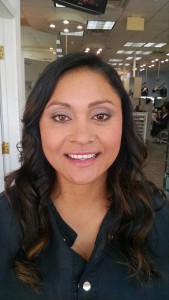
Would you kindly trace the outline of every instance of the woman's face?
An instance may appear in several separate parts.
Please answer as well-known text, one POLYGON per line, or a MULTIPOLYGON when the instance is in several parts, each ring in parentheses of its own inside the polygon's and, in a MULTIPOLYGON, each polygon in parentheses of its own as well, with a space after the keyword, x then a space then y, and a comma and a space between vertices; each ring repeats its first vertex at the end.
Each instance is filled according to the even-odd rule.
POLYGON ((76 70, 69 71, 60 78, 54 91, 46 106, 39 122, 42 145, 43 150, 46 157, 49 162, 56 171, 60 183, 72 183, 78 185, 82 185, 100 182, 105 182, 108 168, 112 165, 118 155, 121 143, 122 127, 122 118, 121 99, 113 89, 103 75, 86 68, 80 68, 76 70))

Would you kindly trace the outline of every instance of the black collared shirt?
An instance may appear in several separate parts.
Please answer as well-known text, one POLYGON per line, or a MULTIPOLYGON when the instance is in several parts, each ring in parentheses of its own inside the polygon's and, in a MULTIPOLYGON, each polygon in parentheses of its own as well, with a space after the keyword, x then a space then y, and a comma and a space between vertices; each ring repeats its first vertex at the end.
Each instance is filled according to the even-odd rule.
MULTIPOLYGON (((50 202, 49 205, 49 207, 55 219, 60 233, 64 242, 71 248, 75 241, 77 237, 77 235, 75 231, 69 226, 66 224, 57 211, 52 202, 50 202)), ((70 249, 72 257, 73 273, 73 286, 77 287, 77 286, 82 275, 85 269, 87 261, 77 253, 71 249, 70 249)))
POLYGON ((20 230, 17 219, 10 207, 4 194, 1 194, 0 199, 0 296, 0 300, 97 300, 169 300, 169 206, 168 204, 160 210, 156 212, 156 223, 150 237, 150 241, 154 252, 153 258, 157 266, 165 275, 164 279, 154 280, 141 288, 137 283, 136 279, 128 276, 130 275, 128 268, 123 265, 118 263, 121 259, 119 250, 112 240, 111 258, 105 253, 105 240, 108 227, 111 221, 111 214, 110 210, 105 217, 99 231, 96 241, 94 249, 89 261, 86 261, 71 249, 71 246, 74 242, 77 235, 61 218, 51 202, 48 207, 49 218, 52 231, 52 235, 49 244, 40 257, 39 262, 43 278, 40 295, 34 292, 17 278, 11 268, 13 259, 19 248, 20 238, 20 230))

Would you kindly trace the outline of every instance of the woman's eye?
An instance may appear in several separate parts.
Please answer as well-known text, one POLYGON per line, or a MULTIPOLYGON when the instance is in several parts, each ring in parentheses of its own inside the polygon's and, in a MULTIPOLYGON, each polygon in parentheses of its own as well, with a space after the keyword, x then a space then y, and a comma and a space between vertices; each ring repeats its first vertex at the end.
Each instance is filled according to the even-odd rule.
POLYGON ((105 121, 109 119, 110 117, 110 115, 103 113, 101 113, 96 115, 92 118, 95 120, 101 121, 105 121))
POLYGON ((61 115, 57 115, 53 116, 53 118, 56 122, 60 122, 63 123, 69 121, 71 118, 68 116, 60 114, 61 115))

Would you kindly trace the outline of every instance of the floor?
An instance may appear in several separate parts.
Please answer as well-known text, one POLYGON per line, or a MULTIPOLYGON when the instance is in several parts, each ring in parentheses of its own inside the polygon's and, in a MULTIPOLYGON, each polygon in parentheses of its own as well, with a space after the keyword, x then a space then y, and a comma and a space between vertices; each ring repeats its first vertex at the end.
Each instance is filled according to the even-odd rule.
POLYGON ((144 171, 148 180, 153 181, 151 182, 155 183, 158 188, 163 189, 164 180, 165 170, 166 153, 167 149, 167 144, 162 143, 162 144, 154 142, 153 141, 149 141, 147 145, 148 156, 145 164, 144 171))

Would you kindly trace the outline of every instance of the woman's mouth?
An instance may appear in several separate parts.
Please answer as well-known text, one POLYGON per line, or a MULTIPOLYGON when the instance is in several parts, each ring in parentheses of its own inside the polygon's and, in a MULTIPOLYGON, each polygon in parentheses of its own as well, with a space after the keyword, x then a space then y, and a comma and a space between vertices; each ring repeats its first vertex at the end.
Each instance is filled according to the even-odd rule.
POLYGON ((100 153, 91 153, 89 154, 66 154, 67 157, 74 160, 80 160, 84 161, 85 160, 92 159, 96 158, 99 154, 100 153))

